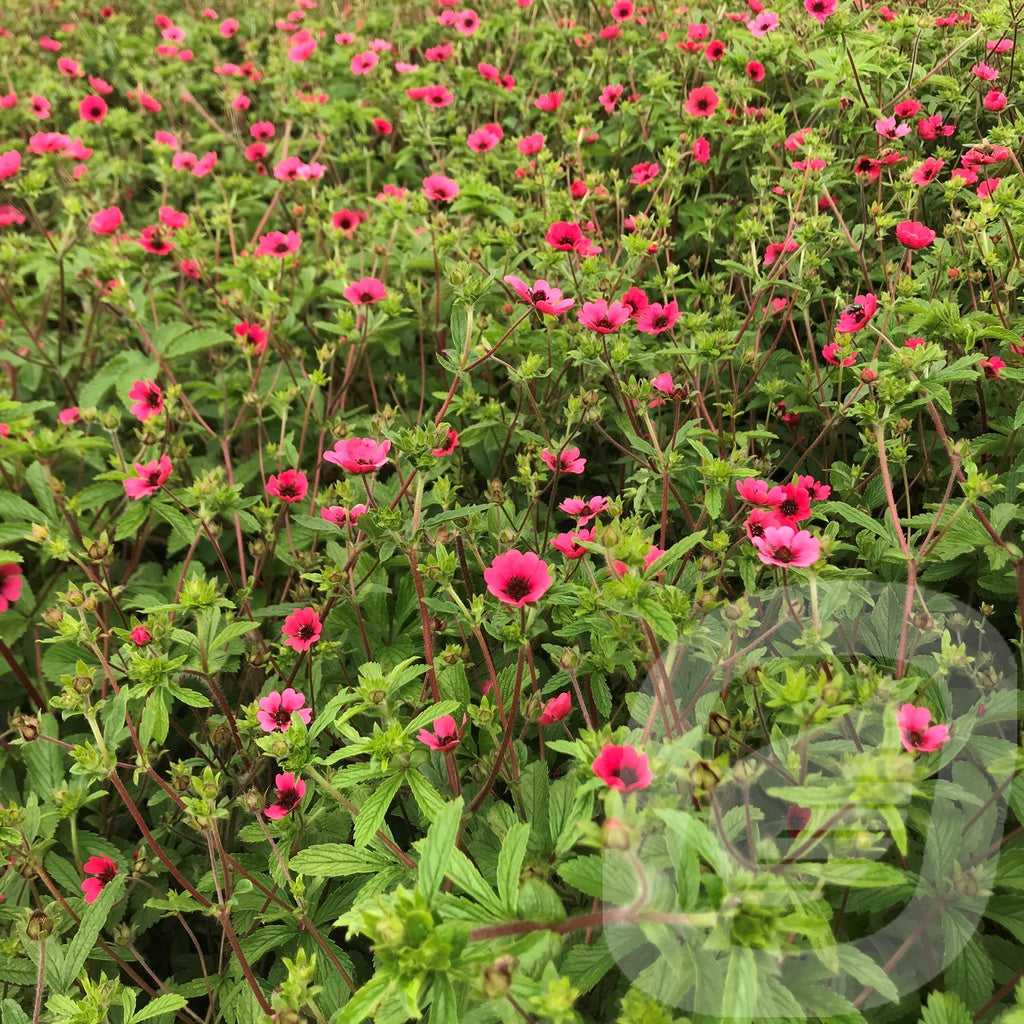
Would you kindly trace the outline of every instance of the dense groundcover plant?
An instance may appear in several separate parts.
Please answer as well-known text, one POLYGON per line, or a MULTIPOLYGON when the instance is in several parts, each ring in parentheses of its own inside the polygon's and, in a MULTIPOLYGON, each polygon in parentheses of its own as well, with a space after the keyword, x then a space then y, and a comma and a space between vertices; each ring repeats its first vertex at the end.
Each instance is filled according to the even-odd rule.
POLYGON ((1019 779, 1017 682, 1024 592, 1024 346, 1019 9, 1006 1, 800 0, 714 4, 505 2, 141 4, 5 4, 0 27, 0 1013, 3 1024, 395 1022, 817 1020, 1019 1024, 1024 1017, 1024 786, 1019 779))

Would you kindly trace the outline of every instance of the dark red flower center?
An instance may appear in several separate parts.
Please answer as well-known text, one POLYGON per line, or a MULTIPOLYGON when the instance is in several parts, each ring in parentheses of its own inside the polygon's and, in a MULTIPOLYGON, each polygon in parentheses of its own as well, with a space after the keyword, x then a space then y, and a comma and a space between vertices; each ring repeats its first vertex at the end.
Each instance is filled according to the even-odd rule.
POLYGON ((924 742, 924 738, 923 731, 915 729, 907 730, 907 739, 912 747, 917 748, 924 742))
POLYGON ((298 497, 298 492, 294 483, 281 483, 279 486, 279 493, 281 497, 298 497))
POLYGON ((289 811, 299 803, 300 798, 297 789, 293 788, 281 789, 277 790, 278 805, 286 811, 289 811))
POLYGON ((313 625, 310 623, 305 623, 299 626, 296 636, 303 641, 312 639, 315 635, 315 631, 313 625))
POLYGON ((546 301, 547 297, 547 292, 543 289, 536 289, 529 292, 532 302, 546 301))
POLYGON ((506 583, 504 589, 506 595, 516 601, 522 600, 528 596, 532 589, 532 583, 528 578, 520 576, 511 576, 506 583))
POLYGON ((158 392, 151 390, 146 393, 144 401, 146 405, 155 408, 159 406, 161 401, 161 396, 158 392))
POLYGON ((779 505, 778 512, 785 517, 793 517, 799 512, 799 507, 796 501, 792 498, 788 498, 779 505))
POLYGON ((630 765, 624 765, 610 773, 612 776, 619 779, 627 789, 635 785, 639 782, 639 775, 634 767, 630 765))
POLYGON ((148 473, 144 478, 148 486, 153 487, 159 486, 160 482, 160 473, 159 468, 148 473))
POLYGON ((749 525, 749 532, 751 537, 763 538, 765 536, 763 524, 754 522, 749 525))
POLYGON ((773 554, 774 558, 781 562, 788 563, 794 558, 793 553, 789 547, 785 546, 781 546, 774 549, 773 554))
POLYGON ((669 317, 664 314, 660 314, 651 318, 651 326, 654 328, 666 328, 670 326, 669 317))
POLYGON ((706 110, 710 107, 710 102, 706 97, 700 97, 695 100, 695 105, 697 109, 701 111, 706 110))
POLYGON ((368 290, 361 292, 359 297, 361 302, 366 303, 372 303, 375 297, 373 293, 368 290))
POLYGON ((276 725, 283 727, 290 725, 291 721, 291 712, 287 711, 282 705, 271 716, 276 725))
POLYGON ((290 251, 290 247, 288 243, 284 241, 280 241, 275 244, 273 250, 275 254, 286 254, 290 251))

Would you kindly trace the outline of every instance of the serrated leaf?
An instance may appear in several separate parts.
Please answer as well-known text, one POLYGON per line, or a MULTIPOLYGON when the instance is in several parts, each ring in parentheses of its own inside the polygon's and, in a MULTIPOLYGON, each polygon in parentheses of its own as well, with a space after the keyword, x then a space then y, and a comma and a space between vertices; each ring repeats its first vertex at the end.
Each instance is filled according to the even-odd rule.
POLYGON ((503 919, 505 915, 504 907, 498 897, 487 883, 477 868, 461 850, 455 848, 447 866, 447 875, 456 886, 469 895, 493 915, 503 919))
POLYGON ((187 1002, 183 996, 175 993, 166 993, 157 997, 136 1013, 131 1019, 131 1024, 140 1024, 140 1022, 148 1020, 166 1013, 173 1012, 183 1008, 187 1002))
POLYGON ((122 897, 126 876, 118 874, 104 886, 95 902, 87 906, 71 939, 65 949, 65 959, 60 979, 56 987, 62 991, 67 991, 74 984, 86 962, 114 904, 122 897))
POLYGON ((616 965, 616 960, 609 950, 603 936, 599 936, 592 944, 579 943, 568 950, 562 961, 560 970, 583 995, 589 991, 616 965))
POLYGON ((908 884, 906 873, 891 865, 866 859, 854 858, 817 862, 805 861, 792 866, 798 873, 810 875, 829 884, 851 887, 882 888, 904 886, 908 884))
POLYGON ((922 1008, 921 1017, 921 1024, 972 1024, 971 1015, 956 993, 932 991, 928 998, 926 1006, 922 1008))
POLYGON ((139 738, 141 746, 146 747, 154 739, 159 745, 165 741, 169 731, 169 712, 165 699, 165 695, 161 693, 152 693, 144 704, 139 729, 139 738))
POLYGON ((497 881, 499 895, 510 913, 515 914, 517 910, 520 878, 520 874, 531 832, 531 826, 527 823, 518 822, 509 829, 502 843, 497 866, 497 881))
POLYGON ((428 1020, 429 1024, 459 1024, 458 1017, 458 1003, 454 987, 448 975, 442 972, 438 971, 433 974, 432 996, 428 1020))
POLYGON ((409 784, 414 799, 421 812, 429 822, 434 822, 447 803, 444 799, 419 771, 413 769, 407 773, 406 780, 409 784))
POLYGON ((460 830, 463 801, 461 796, 454 801, 448 802, 428 829, 426 838, 417 844, 420 854, 418 869, 418 876, 420 888, 427 900, 431 902, 443 879, 460 830))
POLYGON ((344 877, 349 875, 374 873, 393 866, 393 861, 371 850, 365 849, 357 849, 351 845, 327 843, 307 848, 296 853, 289 861, 290 868, 298 872, 315 877, 344 877))
POLYGON ((759 974, 753 951, 747 948, 735 946, 730 951, 729 961, 724 985, 721 1016, 726 1019, 730 1019, 736 1024, 741 1021, 748 1021, 754 1016, 757 1007, 758 979, 759 974))
POLYGON ((354 830, 354 844, 357 848, 366 846, 382 825, 388 810, 403 781, 403 773, 398 773, 382 780, 380 785, 363 804, 355 821, 354 830))
POLYGON ((378 1007, 378 1005, 388 997, 392 989, 393 981, 389 975, 383 974, 377 974, 358 990, 346 1004, 335 1019, 335 1024, 359 1024, 378 1007))

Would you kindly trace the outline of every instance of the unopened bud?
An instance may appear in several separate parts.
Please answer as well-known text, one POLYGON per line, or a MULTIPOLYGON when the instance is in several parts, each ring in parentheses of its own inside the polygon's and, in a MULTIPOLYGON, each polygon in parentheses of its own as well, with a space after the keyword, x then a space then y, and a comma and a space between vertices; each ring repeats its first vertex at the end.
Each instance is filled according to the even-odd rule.
POLYGON ((628 827, 616 819, 612 818, 606 821, 602 827, 602 838, 606 849, 622 851, 629 850, 631 845, 631 833, 628 827))
POLYGON ((38 718, 21 714, 17 714, 11 720, 11 724, 18 732, 22 740, 26 742, 31 742, 37 739, 40 731, 40 723, 38 718))
POLYGON ((35 910, 31 914, 26 925, 26 932, 29 938, 36 941, 41 941, 46 939, 53 931, 53 922, 51 917, 43 911, 39 910, 35 910))
POLYGON ((512 981, 512 972, 519 964, 518 959, 510 954, 502 954, 494 962, 484 969, 481 981, 484 994, 488 998, 500 998, 508 992, 512 981))

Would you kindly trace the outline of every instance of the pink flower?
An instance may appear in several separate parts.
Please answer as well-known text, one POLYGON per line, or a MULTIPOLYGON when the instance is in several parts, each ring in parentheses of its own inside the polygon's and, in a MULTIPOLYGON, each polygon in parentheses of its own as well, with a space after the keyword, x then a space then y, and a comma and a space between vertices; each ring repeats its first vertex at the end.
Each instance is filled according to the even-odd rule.
POLYGON ((123 216, 119 207, 113 206, 98 210, 90 220, 90 229, 97 234, 107 235, 116 232, 123 222, 123 216))
POLYGON ((793 526, 765 526, 763 537, 753 537, 752 542, 757 549, 760 560, 765 564, 785 567, 789 566, 806 567, 817 561, 820 549, 820 541, 804 530, 797 531, 793 526))
POLYGON ((917 707, 908 703, 902 706, 897 713, 897 723, 899 727, 903 746, 909 752, 931 752, 939 749, 950 739, 947 725, 936 725, 929 727, 931 712, 925 707, 917 707))
POLYGON ((837 0, 804 0, 804 5, 807 12, 822 24, 825 23, 826 18, 834 14, 837 8, 837 0))
POLYGON ((346 525, 356 526, 360 517, 368 511, 368 507, 365 503, 354 505, 351 509, 347 509, 343 506, 332 506, 321 509, 321 518, 327 522, 331 522, 340 527, 346 525))
POLYGON ((944 164, 943 160, 939 158, 929 157, 922 161, 911 174, 911 180, 919 186, 924 186, 935 180, 944 164))
POLYGON ((778 27, 779 23, 779 16, 775 12, 764 11, 759 13, 752 19, 745 24, 748 29, 756 38, 761 38, 778 27))
POLYGON ((485 152, 491 150, 500 142, 504 135, 503 129, 499 125, 491 123, 483 126, 470 134, 467 138, 468 147, 475 152, 485 152))
POLYGON ((676 300, 667 304, 651 303, 636 313, 635 318, 636 327, 639 332, 654 335, 660 334, 672 328, 680 315, 676 300))
POLYGON ((982 62, 972 66, 971 71, 975 76, 984 81, 994 81, 998 76, 998 70, 988 65, 987 63, 982 62))
POLYGON ((297 251, 301 243, 301 238, 298 232, 293 230, 286 233, 279 231, 273 231, 261 236, 256 251, 256 256, 268 255, 283 257, 291 254, 297 251))
POLYGON ((541 133, 534 133, 519 140, 518 145, 519 152, 524 155, 531 155, 537 153, 543 148, 544 142, 544 135, 541 133))
POLYGON ((7 611, 20 597, 23 584, 23 571, 20 565, 13 563, 0 564, 0 612, 7 611))
POLYGON ((233 326, 234 333, 239 339, 245 349, 252 354, 259 354, 267 348, 267 338, 266 331, 257 323, 244 321, 233 326))
POLYGON ((153 381, 147 380, 136 380, 128 394, 128 398, 134 399, 135 403, 130 410, 140 421, 144 421, 152 416, 158 415, 163 409, 162 391, 153 381))
POLYGON ((612 114, 617 103, 621 97, 624 90, 623 86, 619 84, 608 84, 603 89, 599 98, 599 103, 608 114, 612 114))
POLYGON ((603 299, 592 302, 584 303, 577 315, 580 323, 598 333, 611 333, 616 331, 631 318, 629 310, 623 303, 615 301, 610 304, 603 299))
POLYGON ((303 472, 292 469, 283 470, 279 475, 272 475, 268 478, 266 489, 268 495, 279 498, 286 503, 294 503, 302 501, 308 492, 308 479, 303 472))
POLYGON ((895 140, 909 134, 910 130, 910 125, 905 123, 898 123, 895 117, 890 116, 876 120, 875 125, 876 132, 883 138, 890 140, 895 140))
POLYGON ((534 105, 537 109, 548 112, 552 112, 558 109, 564 99, 564 91, 555 91, 538 96, 534 102, 534 105))
POLYGON ((350 69, 354 75, 363 75, 367 74, 375 68, 379 62, 379 56, 374 51, 368 51, 356 54, 351 58, 350 65, 350 69))
POLYGON ((870 320, 877 309, 877 299, 872 293, 857 295, 852 303, 842 311, 835 329, 839 333, 855 333, 862 329, 870 320))
POLYGON ((14 175, 19 171, 22 163, 22 156, 20 152, 16 150, 11 150, 0 154, 0 180, 5 179, 14 175))
POLYGON ((108 108, 106 103, 100 95, 92 95, 84 98, 79 105, 79 116, 81 120, 90 122, 99 123, 103 121, 107 114, 108 108))
POLYGON ((344 291, 344 297, 350 302, 356 305, 368 305, 384 300, 387 295, 386 287, 378 278, 366 277, 348 286, 344 291))
POLYGON ((936 238, 936 232, 919 221, 901 221, 896 228, 896 235, 899 242, 906 247, 912 249, 924 248, 932 244, 936 238))
POLYGON ((304 707, 305 695, 288 686, 283 692, 273 691, 266 697, 259 700, 260 709, 257 714, 257 719, 263 732, 286 731, 292 723, 292 715, 297 713, 304 725, 308 726, 312 718, 312 709, 304 707))
POLYGON ((291 812, 301 801, 306 791, 306 784, 293 773, 280 773, 275 776, 276 802, 264 810, 265 815, 274 820, 279 820, 291 812))
POLYGON ((169 206, 166 205, 159 208, 158 215, 161 223, 165 226, 175 230, 184 227, 188 224, 188 215, 169 206))
POLYGON ((751 504, 765 506, 775 506, 778 497, 777 488, 771 487, 765 481, 755 478, 745 478, 736 482, 737 491, 742 499, 751 504))
POLYGON ((490 567, 484 571, 484 579, 490 593, 504 603, 517 607, 537 602, 550 587, 553 582, 547 565, 534 553, 511 550, 494 558, 490 567))
POLYGON ((452 202, 459 194, 459 186, 456 181, 440 174, 432 174, 423 179, 423 187, 424 193, 428 199, 443 202, 452 202))
POLYGON ((711 153, 710 145, 708 140, 702 136, 695 140, 692 150, 694 159, 699 163, 703 164, 709 161, 711 153))
POLYGON ((853 352, 848 355, 844 356, 842 346, 837 342, 831 342, 823 347, 822 354, 825 360, 831 365, 847 367, 853 365, 856 360, 856 352, 853 352))
POLYGON ((592 764, 592 769, 597 777, 610 787, 625 792, 647 788, 651 783, 653 777, 649 768, 647 755, 630 745, 622 745, 606 744, 592 764))
POLYGON ((809 490, 800 483, 783 485, 772 489, 768 496, 773 512, 779 520, 778 525, 790 525, 794 526, 799 522, 809 517, 811 513, 810 502, 811 498, 809 490))
POLYGON ((549 725, 562 719, 569 713, 572 703, 571 695, 567 692, 563 692, 546 703, 538 720, 539 725, 549 725))
POLYGON ((1007 365, 999 356, 993 356, 990 358, 981 360, 979 364, 987 378, 999 378, 1001 369, 1007 365))
POLYGON ((392 441, 386 440, 379 443, 370 438, 355 437, 336 442, 333 449, 324 453, 324 460, 337 465, 349 472, 358 473, 372 473, 386 464, 392 441))
POLYGON ((609 501, 607 497, 598 495, 591 498, 587 501, 577 498, 567 498, 560 503, 559 509, 567 514, 577 518, 577 528, 583 528, 598 515, 604 512, 608 507, 609 501))
POLYGON ((646 184, 654 180, 660 172, 660 168, 658 164, 654 162, 642 162, 632 166, 632 172, 631 183, 638 186, 646 184))
POLYGON ((315 609, 308 607, 295 611, 286 617, 282 629, 283 635, 288 638, 283 643, 296 651, 301 652, 307 650, 320 639, 322 631, 322 623, 315 609))
POLYGON ((148 645, 152 641, 152 637, 146 626, 140 625, 134 628, 130 633, 130 637, 132 641, 136 646, 141 647, 148 645))
POLYGON ((690 90, 684 109, 691 117, 709 117, 713 115, 720 102, 720 98, 711 86, 703 86, 690 90))
POLYGON ((570 448, 562 451, 556 455, 546 448, 541 451, 541 458, 552 471, 560 470, 564 474, 583 474, 587 459, 580 457, 580 448, 570 448))
POLYGON ((443 457, 452 454, 455 448, 460 446, 460 443, 457 430, 452 428, 447 431, 445 444, 441 447, 432 449, 431 454, 435 457, 443 457))
POLYGON ((594 529, 578 529, 573 531, 558 533, 550 542, 553 547, 571 560, 575 560, 587 554, 587 549, 581 546, 581 542, 590 542, 594 540, 595 533, 594 529))
POLYGON ((983 104, 987 110, 995 112, 1000 111, 1007 105, 1007 97, 1005 93, 997 90, 990 90, 983 99, 983 104))
POLYGON ((541 313, 554 316, 561 315, 574 305, 575 300, 563 298, 561 290, 552 286, 544 279, 537 280, 531 288, 524 281, 513 275, 507 275, 502 279, 511 286, 523 301, 533 305, 541 313))
POLYGON ((167 455, 162 455, 159 460, 155 460, 146 464, 134 463, 134 468, 138 476, 126 478, 123 483, 127 496, 136 500, 154 495, 169 477, 172 470, 172 463, 167 455))
POLYGON ((434 750, 445 752, 452 750, 459 743, 466 720, 466 716, 463 716, 462 727, 457 727, 454 718, 450 715, 443 715, 433 721, 433 732, 421 728, 417 736, 418 740, 434 750))
POLYGON ((85 879, 80 885, 85 896, 85 902, 90 905, 97 900, 104 887, 111 882, 118 872, 117 867, 112 859, 104 855, 99 855, 88 858, 82 867, 84 872, 95 877, 85 879))
POLYGON ((59 422, 64 425, 69 425, 79 422, 81 418, 79 406, 70 407, 60 410, 57 417, 59 422))

